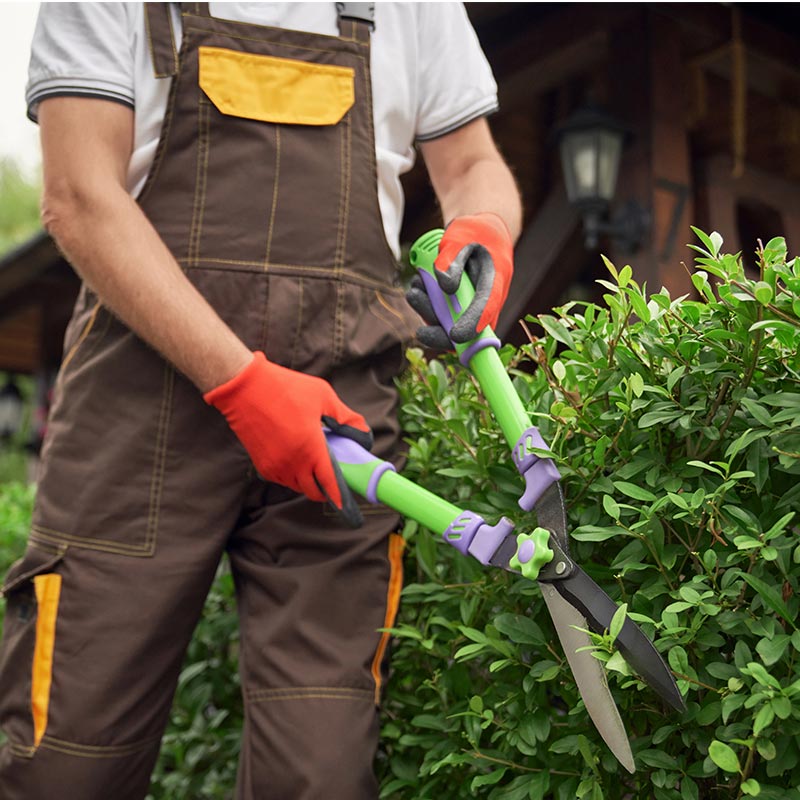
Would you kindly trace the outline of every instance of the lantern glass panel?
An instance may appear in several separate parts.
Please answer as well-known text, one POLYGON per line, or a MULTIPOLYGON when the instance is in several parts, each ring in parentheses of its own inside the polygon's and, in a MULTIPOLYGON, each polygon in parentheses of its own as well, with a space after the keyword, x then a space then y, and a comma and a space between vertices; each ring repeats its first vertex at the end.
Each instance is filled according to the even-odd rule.
POLYGON ((598 183, 597 188, 598 194, 602 199, 609 201, 613 198, 616 186, 622 147, 622 138, 618 132, 598 131, 596 135, 598 147, 598 183))

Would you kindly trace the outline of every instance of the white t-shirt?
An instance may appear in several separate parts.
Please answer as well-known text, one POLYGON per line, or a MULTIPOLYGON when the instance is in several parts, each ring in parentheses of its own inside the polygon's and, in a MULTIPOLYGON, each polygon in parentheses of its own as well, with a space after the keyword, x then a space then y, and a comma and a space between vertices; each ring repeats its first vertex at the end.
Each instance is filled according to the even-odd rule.
MULTIPOLYGON (((461 2, 409 3, 379 2, 375 4, 375 29, 372 35, 371 60, 379 201, 388 243, 399 256, 399 234, 404 206, 400 175, 412 168, 415 159, 414 142, 440 136, 497 109, 497 88, 489 66, 461 2)), ((45 97, 62 94, 95 96, 120 102, 135 108, 135 141, 128 174, 128 189, 135 197, 142 188, 154 156, 167 103, 170 80, 155 78, 147 42, 142 3, 42 3, 33 41, 26 98, 30 117, 35 120, 38 103, 45 97)), ((211 2, 211 15, 228 19, 329 35, 339 34, 335 3, 281 2, 211 2)), ((174 28, 179 38, 181 26, 177 4, 172 4, 174 28)))

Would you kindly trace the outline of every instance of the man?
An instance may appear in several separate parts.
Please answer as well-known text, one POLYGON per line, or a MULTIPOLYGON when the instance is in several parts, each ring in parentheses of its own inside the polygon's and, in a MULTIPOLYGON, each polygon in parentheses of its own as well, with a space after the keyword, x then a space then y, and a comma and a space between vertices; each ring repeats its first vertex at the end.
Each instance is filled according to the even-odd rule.
POLYGON ((521 211, 515 183, 493 144, 484 116, 496 108, 495 82, 459 4, 377 4, 373 26, 360 7, 319 3, 43 4, 32 50, 28 113, 40 123, 44 164, 43 221, 84 282, 68 333, 48 432, 28 551, 6 578, 7 620, 0 662, 0 722, 10 740, 0 756, 0 796, 5 800, 139 800, 145 796, 184 652, 222 553, 228 552, 236 581, 242 638, 241 669, 246 715, 236 797, 289 800, 375 798, 373 768, 384 637, 400 586, 397 517, 385 509, 364 507, 361 527, 344 527, 321 500, 348 511, 347 491, 336 480, 322 433, 322 423, 369 444, 381 458, 397 458, 396 378, 415 323, 398 284, 396 261, 402 205, 399 177, 412 163, 417 140, 448 227, 438 266, 457 276, 471 253, 485 266, 479 328, 496 320, 511 273, 511 242, 519 234, 521 211))

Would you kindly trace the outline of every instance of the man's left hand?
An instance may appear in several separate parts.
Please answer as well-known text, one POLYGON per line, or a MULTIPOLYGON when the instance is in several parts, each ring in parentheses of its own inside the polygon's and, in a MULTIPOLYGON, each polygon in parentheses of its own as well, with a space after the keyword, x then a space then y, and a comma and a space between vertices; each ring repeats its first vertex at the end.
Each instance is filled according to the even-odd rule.
POLYGON ((451 343, 462 343, 472 340, 487 326, 494 327, 507 295, 513 272, 513 243, 507 226, 499 216, 489 211, 457 218, 447 226, 439 247, 439 253, 435 262, 437 282, 445 293, 454 294, 458 289, 465 269, 475 289, 475 297, 448 332, 437 326, 434 314, 420 281, 415 279, 407 296, 409 302, 429 325, 418 330, 417 336, 424 345, 437 348, 451 348, 451 343))

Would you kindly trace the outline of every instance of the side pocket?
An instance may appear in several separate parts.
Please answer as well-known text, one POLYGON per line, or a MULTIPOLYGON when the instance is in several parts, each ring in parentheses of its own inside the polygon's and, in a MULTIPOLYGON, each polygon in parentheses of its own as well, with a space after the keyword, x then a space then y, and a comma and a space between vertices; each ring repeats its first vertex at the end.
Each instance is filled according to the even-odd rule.
POLYGON ((6 600, 3 638, 0 647, 0 726, 9 738, 12 750, 16 755, 31 756, 38 746, 47 727, 56 636, 56 627, 61 586, 61 576, 54 571, 64 555, 63 549, 55 552, 31 545, 23 558, 12 566, 2 587, 2 594, 6 600))

